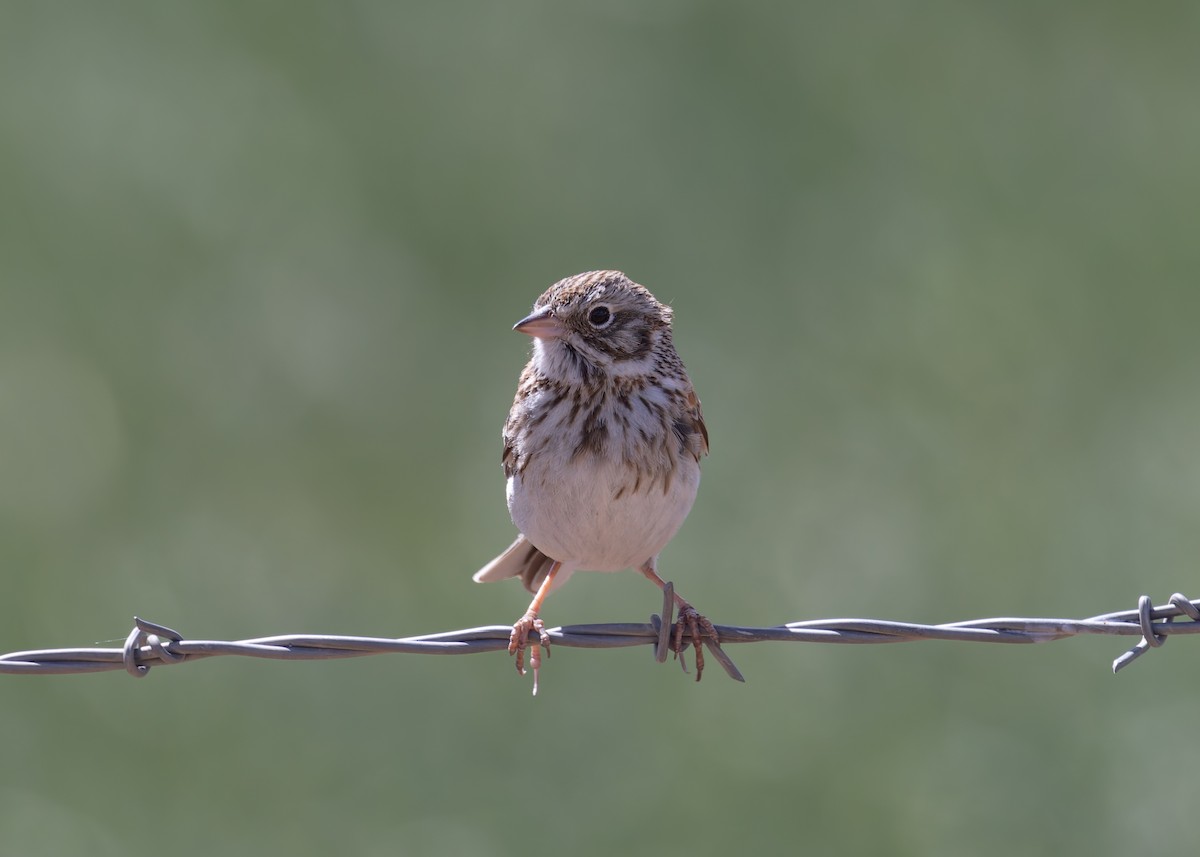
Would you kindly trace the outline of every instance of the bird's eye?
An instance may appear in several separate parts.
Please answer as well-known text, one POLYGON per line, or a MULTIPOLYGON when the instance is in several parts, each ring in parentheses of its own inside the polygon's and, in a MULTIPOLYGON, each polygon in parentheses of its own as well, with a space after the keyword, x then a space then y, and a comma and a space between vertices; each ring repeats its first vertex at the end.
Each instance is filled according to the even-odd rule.
POLYGON ((594 328, 601 329, 606 327, 611 323, 613 316, 608 307, 602 305, 594 308, 588 313, 588 321, 594 328))

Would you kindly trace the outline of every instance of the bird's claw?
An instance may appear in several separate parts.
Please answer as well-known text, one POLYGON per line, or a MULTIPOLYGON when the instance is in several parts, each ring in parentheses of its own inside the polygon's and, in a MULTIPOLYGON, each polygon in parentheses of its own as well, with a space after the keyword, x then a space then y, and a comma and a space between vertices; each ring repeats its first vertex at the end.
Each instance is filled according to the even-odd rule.
POLYGON ((527 646, 530 650, 529 662, 534 675, 533 694, 537 695, 538 685, 538 676, 540 668, 543 647, 547 658, 550 656, 550 638, 545 629, 543 621, 536 614, 527 613, 513 624, 508 647, 508 654, 515 657, 515 668, 520 675, 525 675, 525 651, 527 646), (537 632, 538 640, 532 647, 528 646, 528 639, 531 632, 537 632))
POLYGON ((686 665, 683 655, 685 649, 684 636, 685 627, 695 651, 696 665, 696 681, 700 681, 705 665, 702 642, 705 636, 709 637, 714 644, 719 643, 719 638, 713 623, 693 608, 689 603, 681 605, 678 612, 672 649, 681 663, 685 672, 687 672, 686 665))

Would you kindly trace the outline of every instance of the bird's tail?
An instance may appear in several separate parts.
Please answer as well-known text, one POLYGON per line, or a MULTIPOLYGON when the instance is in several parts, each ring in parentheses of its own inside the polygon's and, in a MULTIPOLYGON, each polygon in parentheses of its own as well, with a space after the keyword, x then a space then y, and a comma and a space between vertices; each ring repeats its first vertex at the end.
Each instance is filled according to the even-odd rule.
MULTIPOLYGON (((474 582, 490 582, 515 577, 520 577, 525 588, 531 592, 536 592, 554 561, 531 544, 524 535, 520 535, 511 546, 473 575, 474 582)), ((559 575, 554 582, 555 586, 565 582, 566 575, 559 575)))

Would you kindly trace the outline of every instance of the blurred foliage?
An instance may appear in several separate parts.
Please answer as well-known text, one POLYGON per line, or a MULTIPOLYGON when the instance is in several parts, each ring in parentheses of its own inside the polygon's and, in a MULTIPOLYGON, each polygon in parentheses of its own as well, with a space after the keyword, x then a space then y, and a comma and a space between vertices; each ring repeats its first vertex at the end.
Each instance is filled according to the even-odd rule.
MULTIPOLYGON (((528 344, 508 328, 551 281, 580 270, 618 266, 676 307, 679 345, 703 398, 713 444, 696 510, 663 558, 662 571, 714 621, 755 625, 845 615, 936 621, 996 615, 1090 615, 1195 586, 1200 537, 1199 242, 1200 61, 1196 6, 1176 3, 550 3, 9 3, 0 8, 0 222, 0 649, 87 644, 124 635, 134 611, 200 638, 304 631, 401 635, 512 621, 526 605, 518 586, 473 586, 469 574, 509 543, 498 436, 528 344)), ((760 645, 732 652, 750 683, 737 687, 716 672, 698 686, 641 651, 556 653, 535 701, 504 657, 385 657, 326 664, 211 662, 151 674, 4 680, 0 852, 18 854, 469 854, 762 851, 792 846, 820 853, 958 854, 1163 852, 1192 842, 1191 731, 1200 694, 1179 681, 1200 654, 1183 638, 1114 679, 1107 670, 1121 643, 1084 639, 1042 647, 760 645)), ((547 622, 642 621, 659 596, 633 574, 579 576, 547 603, 547 622)))

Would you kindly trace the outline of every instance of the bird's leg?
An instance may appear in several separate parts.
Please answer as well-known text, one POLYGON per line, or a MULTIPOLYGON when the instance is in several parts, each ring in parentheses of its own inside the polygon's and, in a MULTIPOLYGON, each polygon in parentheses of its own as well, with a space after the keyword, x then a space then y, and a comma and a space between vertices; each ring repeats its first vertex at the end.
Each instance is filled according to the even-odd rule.
POLYGON ((538 589, 526 612, 512 627, 508 649, 509 656, 515 655, 516 668, 519 674, 525 675, 524 654, 530 632, 536 630, 540 638, 530 651, 530 662, 534 675, 533 694, 537 695, 539 670, 541 665, 541 649, 545 647, 547 658, 550 653, 550 638, 544 628, 544 623, 539 617, 541 606, 551 588, 555 576, 563 564, 559 561, 554 561, 538 589))
MULTIPOLYGON (((702 640, 707 635, 715 644, 719 644, 719 637, 711 621, 698 612, 692 605, 676 593, 674 599, 678 612, 672 649, 680 658, 684 647, 683 638, 685 625, 695 651, 696 663, 696 681, 700 681, 704 667, 702 640)), ((647 578, 661 589, 665 588, 666 582, 656 573, 652 559, 639 569, 647 578)))

